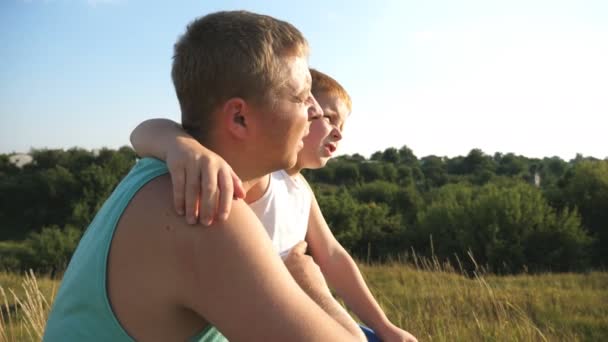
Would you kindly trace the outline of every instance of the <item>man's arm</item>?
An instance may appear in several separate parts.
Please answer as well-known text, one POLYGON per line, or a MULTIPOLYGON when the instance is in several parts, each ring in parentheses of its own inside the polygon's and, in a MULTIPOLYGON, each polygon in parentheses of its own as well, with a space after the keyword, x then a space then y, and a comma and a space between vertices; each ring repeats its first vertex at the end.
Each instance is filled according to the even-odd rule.
POLYGON ((233 196, 244 199, 245 193, 240 180, 223 158, 206 148, 184 131, 179 124, 167 119, 150 119, 139 124, 131 134, 130 139, 135 150, 141 157, 152 157, 166 161, 172 178, 174 206, 177 212, 181 215, 186 214, 186 218, 191 225, 199 221, 207 226, 215 219, 224 220, 230 212, 233 196))
MULTIPOLYGON (((172 290, 168 298, 176 307, 191 311, 213 325, 231 341, 354 341, 359 339, 348 332, 309 298, 296 282, 274 250, 266 232, 249 207, 241 200, 235 201, 230 216, 224 221, 214 222, 210 228, 191 227, 183 219, 172 212, 170 199, 171 187, 169 180, 165 175, 143 187, 129 206, 136 217, 123 217, 121 221, 138 223, 121 231, 127 235, 136 230, 136 235, 124 237, 137 244, 137 251, 150 253, 163 265, 155 272, 171 278, 166 280, 172 290)), ((306 279, 307 286, 320 289, 327 287, 318 268, 310 258, 310 263, 301 265, 300 272, 295 272, 298 278, 306 279)))
POLYGON ((362 321, 376 332, 383 341, 416 341, 415 337, 392 324, 383 311, 366 284, 354 260, 335 238, 324 218, 314 195, 311 190, 312 201, 306 238, 312 255, 314 259, 320 267, 329 284, 362 321))

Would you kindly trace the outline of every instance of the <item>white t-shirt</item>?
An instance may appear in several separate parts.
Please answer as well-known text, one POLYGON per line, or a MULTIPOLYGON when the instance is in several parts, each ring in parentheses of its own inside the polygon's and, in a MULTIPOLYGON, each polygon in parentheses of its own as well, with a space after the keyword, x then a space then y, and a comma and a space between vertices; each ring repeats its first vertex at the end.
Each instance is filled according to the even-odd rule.
POLYGON ((311 194, 307 185, 300 174, 295 177, 291 177, 283 170, 274 172, 270 176, 270 180, 266 191, 262 197, 249 205, 260 220, 267 231, 277 252, 284 258, 291 248, 299 242, 304 240, 306 235, 311 205, 311 194))

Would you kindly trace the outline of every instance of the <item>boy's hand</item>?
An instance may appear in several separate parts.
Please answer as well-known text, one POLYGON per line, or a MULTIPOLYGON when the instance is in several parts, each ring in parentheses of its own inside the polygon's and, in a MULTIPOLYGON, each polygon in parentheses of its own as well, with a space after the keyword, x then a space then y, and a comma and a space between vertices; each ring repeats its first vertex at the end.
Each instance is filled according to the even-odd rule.
POLYGON ((229 215, 233 198, 245 198, 245 193, 241 181, 231 168, 221 157, 191 138, 179 138, 167 151, 166 160, 172 180, 174 197, 174 205, 178 214, 185 215, 188 223, 195 224, 197 221, 209 226, 214 220, 225 220, 229 215))
POLYGON ((316 264, 311 256, 305 254, 307 246, 306 241, 301 241, 292 248, 284 261, 287 268, 300 287, 309 295, 322 293, 323 294, 327 293, 330 294, 329 289, 318 265, 316 264))
POLYGON ((381 340, 385 342, 419 342, 413 335, 408 332, 403 330, 396 326, 391 324, 391 325, 382 331, 377 332, 381 340))

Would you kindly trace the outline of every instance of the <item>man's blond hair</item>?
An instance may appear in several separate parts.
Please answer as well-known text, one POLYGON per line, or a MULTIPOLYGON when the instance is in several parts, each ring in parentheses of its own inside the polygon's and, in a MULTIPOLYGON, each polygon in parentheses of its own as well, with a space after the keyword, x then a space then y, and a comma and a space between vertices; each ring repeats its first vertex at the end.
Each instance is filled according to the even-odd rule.
POLYGON ((172 77, 182 114, 182 124, 185 130, 200 141, 205 139, 214 125, 212 113, 216 108, 230 98, 238 97, 262 106, 271 105, 273 97, 288 79, 285 58, 295 56, 308 56, 308 44, 300 31, 290 24, 272 17, 244 11, 226 11, 209 14, 190 23, 175 45, 172 69, 172 77))
POLYGON ((350 96, 346 90, 334 79, 328 75, 310 67, 310 71, 312 79, 312 92, 313 96, 318 97, 324 94, 340 98, 344 102, 347 107, 349 112, 352 110, 352 101, 350 96))

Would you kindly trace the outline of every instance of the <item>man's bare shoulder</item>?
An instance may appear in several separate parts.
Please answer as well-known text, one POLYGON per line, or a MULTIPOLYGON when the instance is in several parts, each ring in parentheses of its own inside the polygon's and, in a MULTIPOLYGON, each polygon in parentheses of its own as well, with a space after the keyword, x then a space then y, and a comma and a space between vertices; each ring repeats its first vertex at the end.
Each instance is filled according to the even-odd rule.
MULTIPOLYGON (((170 176, 166 174, 153 179, 141 188, 131 201, 127 209, 123 215, 139 221, 148 221, 152 219, 158 222, 172 222, 176 226, 206 228, 198 224, 193 226, 187 223, 185 217, 177 214, 174 208, 173 199, 173 190, 170 176)), ((243 200, 234 200, 231 212, 230 217, 239 219, 243 216, 250 218, 253 213, 243 200)), ((210 227, 230 226, 236 220, 227 220, 225 221, 215 221, 210 227)))
POLYGON ((210 251, 215 251, 219 253, 218 246, 223 246, 228 250, 235 250, 231 244, 253 240, 259 242, 261 232, 266 233, 262 225, 246 203, 242 200, 234 200, 229 217, 224 221, 215 221, 209 227, 198 224, 192 225, 187 223, 185 217, 177 214, 173 205, 173 191, 170 175, 164 175, 154 179, 142 187, 132 200, 121 218, 115 239, 125 235, 127 243, 137 245, 137 249, 143 253, 154 253, 154 258, 161 257, 173 261, 173 265, 165 265, 180 273, 192 274, 201 267, 197 263, 201 261, 202 254, 206 254, 210 251), (252 235, 252 230, 259 233, 252 235))
POLYGON ((108 258, 107 282, 108 294, 114 313, 127 332, 138 339, 148 339, 161 336, 165 339, 183 339, 207 325, 203 319, 179 312, 179 321, 173 316, 180 304, 180 279, 182 272, 177 266, 175 254, 179 249, 176 228, 183 219, 175 214, 172 204, 172 197, 171 181, 169 175, 162 175, 152 180, 143 186, 130 201, 120 219, 113 237, 108 258))
MULTIPOLYGON (((256 217, 242 200, 235 201, 229 218, 223 222, 216 222, 209 226, 187 224, 185 217, 177 214, 173 205, 173 192, 170 175, 163 175, 152 180, 142 187, 132 199, 121 217, 112 241, 109 258, 108 277, 109 296, 117 316, 130 332, 145 334, 150 331, 143 323, 145 316, 151 321, 159 317, 147 317, 153 307, 160 307, 167 312, 174 312, 175 308, 196 308, 206 317, 210 295, 219 291, 220 281, 228 276, 222 273, 232 269, 226 261, 256 259, 258 251, 253 246, 263 245, 264 231, 256 217), (248 252, 241 252, 243 244, 249 245, 248 252), (136 310, 132 308, 149 308, 150 310, 136 310)), ((157 322, 176 334, 180 331, 192 332, 205 325, 204 319, 194 317, 190 314, 183 317, 174 326, 162 320, 157 322)))
POLYGON ((134 207, 146 207, 151 210, 141 212, 139 211, 128 210, 123 214, 132 215, 139 215, 144 214, 145 217, 154 216, 166 216, 165 210, 173 211, 172 202, 172 189, 171 178, 167 173, 151 180, 142 187, 132 199, 127 209, 130 209, 134 207), (161 211, 153 211, 152 208, 157 209, 166 209, 161 211))
POLYGON ((192 332, 212 322, 226 336, 234 340, 247 340, 254 336, 261 340, 277 339, 284 340, 297 336, 304 340, 318 340, 320 336, 338 334, 340 327, 327 316, 298 286, 275 251, 263 226, 243 200, 235 200, 228 218, 208 226, 187 224, 185 218, 176 214, 172 202, 172 186, 169 176, 162 176, 148 183, 138 192, 122 217, 113 245, 114 253, 110 257, 116 267, 111 273, 109 281, 110 289, 116 289, 112 299, 120 321, 145 339, 145 333, 166 334, 169 326, 172 337, 167 340, 179 340, 185 331, 192 332), (189 312, 191 316, 180 316, 178 320, 156 319, 147 314, 152 313, 189 312), (281 317, 285 319, 279 330, 273 317, 281 317), (150 325, 163 328, 159 330, 151 329, 150 325), (307 329, 311 325, 321 329, 307 329), (143 308, 136 311, 130 308, 143 308))

